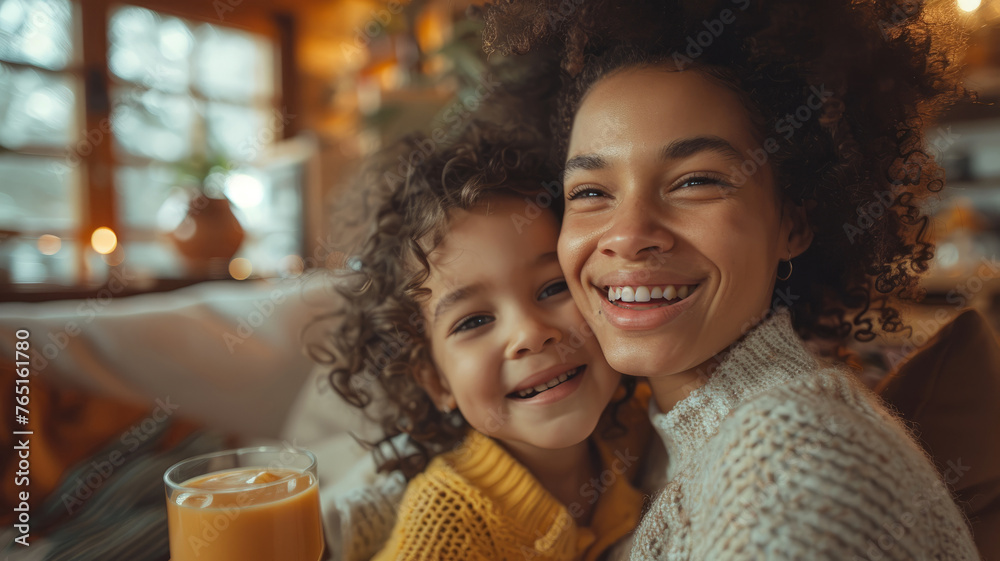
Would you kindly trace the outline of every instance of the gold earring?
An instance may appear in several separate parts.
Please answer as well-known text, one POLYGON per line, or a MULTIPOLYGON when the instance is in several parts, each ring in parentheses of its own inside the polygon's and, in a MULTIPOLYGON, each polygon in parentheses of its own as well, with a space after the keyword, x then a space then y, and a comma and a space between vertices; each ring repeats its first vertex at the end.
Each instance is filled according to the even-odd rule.
POLYGON ((793 270, 793 266, 791 260, 791 252, 789 252, 788 260, 787 258, 786 262, 788 263, 788 273, 784 276, 778 275, 777 277, 779 280, 786 281, 790 278, 793 270))
POLYGON ((448 400, 442 405, 440 410, 443 414, 447 415, 453 412, 456 406, 452 404, 454 400, 448 400))

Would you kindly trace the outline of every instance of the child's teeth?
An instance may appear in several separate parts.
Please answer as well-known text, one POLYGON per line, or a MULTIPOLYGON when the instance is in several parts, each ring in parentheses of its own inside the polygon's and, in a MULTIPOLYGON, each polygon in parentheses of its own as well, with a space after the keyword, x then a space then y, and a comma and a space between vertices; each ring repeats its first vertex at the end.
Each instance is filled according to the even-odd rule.
POLYGON ((648 288, 644 286, 640 286, 636 288, 634 298, 636 302, 646 302, 650 301, 650 292, 648 288))
POLYGON ((673 299, 677 297, 677 292, 673 285, 668 285, 663 291, 662 297, 667 300, 673 299))
POLYGON ((689 293, 689 286, 687 285, 682 285, 677 291, 677 296, 682 299, 687 297, 689 293))
POLYGON ((659 287, 654 287, 650 292, 650 298, 655 299, 662 298, 663 294, 663 289, 659 287))
POLYGON ((544 391, 549 388, 547 384, 539 384, 533 388, 535 391, 540 392, 544 391))
POLYGON ((621 295, 621 300, 624 302, 635 302, 635 290, 631 287, 627 286, 622 288, 621 295))

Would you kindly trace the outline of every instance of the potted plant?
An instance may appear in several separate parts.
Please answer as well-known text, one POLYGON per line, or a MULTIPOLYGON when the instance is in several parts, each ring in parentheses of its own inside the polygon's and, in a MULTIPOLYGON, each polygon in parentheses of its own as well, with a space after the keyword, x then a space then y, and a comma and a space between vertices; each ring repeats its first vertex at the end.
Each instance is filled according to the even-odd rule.
POLYGON ((179 251, 184 257, 191 273, 200 276, 224 276, 228 268, 228 263, 238 251, 245 237, 244 229, 232 210, 230 202, 224 192, 225 179, 234 171, 234 163, 220 156, 211 154, 190 159, 177 165, 178 185, 188 190, 190 194, 187 212, 184 218, 176 228, 168 234, 179 251))

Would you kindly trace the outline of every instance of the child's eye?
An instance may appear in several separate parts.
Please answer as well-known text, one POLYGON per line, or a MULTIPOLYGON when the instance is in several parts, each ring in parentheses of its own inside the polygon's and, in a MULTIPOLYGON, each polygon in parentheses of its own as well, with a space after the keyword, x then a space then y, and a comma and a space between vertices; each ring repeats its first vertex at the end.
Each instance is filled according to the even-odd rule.
POLYGON ((567 194, 567 200, 574 200, 588 198, 593 198, 605 196, 605 193, 597 187, 590 185, 582 185, 575 188, 568 193, 567 194))
POLYGON ((549 285, 543 290, 539 296, 539 300, 543 300, 560 293, 564 292, 568 289, 568 285, 565 281, 561 280, 549 285))
POLYGON ((475 315, 461 320, 452 330, 452 334, 474 329, 493 322, 495 318, 485 315, 475 315))

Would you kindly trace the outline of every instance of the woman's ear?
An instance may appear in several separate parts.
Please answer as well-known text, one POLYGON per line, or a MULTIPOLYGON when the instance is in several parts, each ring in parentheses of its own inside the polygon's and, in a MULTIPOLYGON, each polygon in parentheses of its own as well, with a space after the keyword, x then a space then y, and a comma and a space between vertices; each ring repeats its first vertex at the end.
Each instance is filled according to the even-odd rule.
POLYGON ((782 233, 787 242, 787 249, 793 258, 806 251, 811 244, 814 234, 808 220, 806 206, 797 204, 790 201, 786 201, 783 208, 782 219, 782 233))
POLYGON ((449 412, 457 407, 455 399, 451 392, 447 380, 432 366, 428 365, 419 369, 417 377, 418 384, 426 391, 439 410, 449 412))

